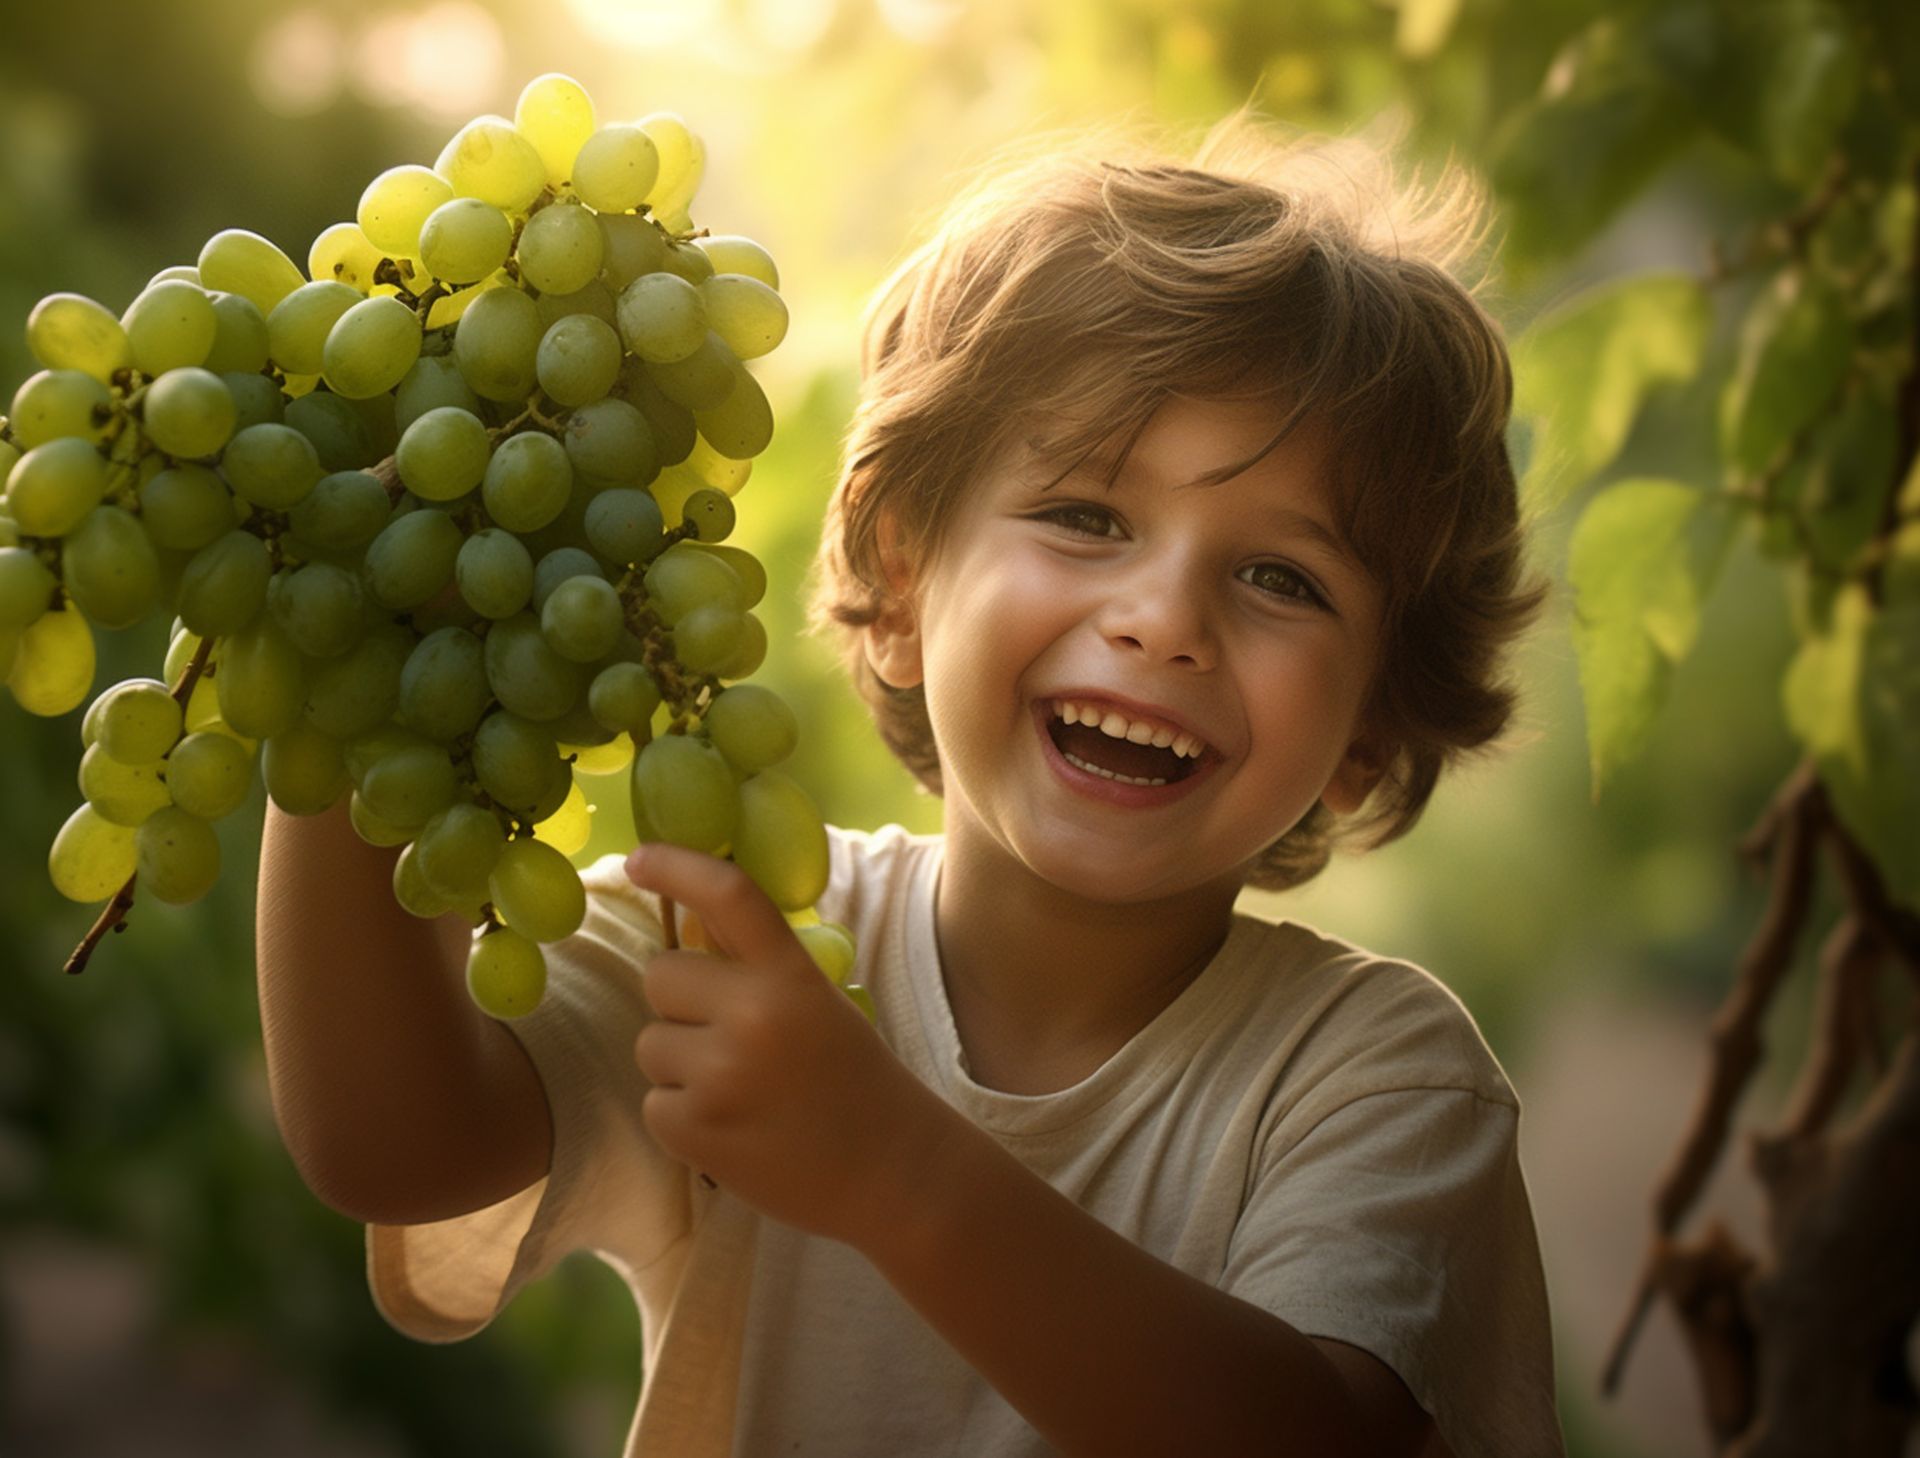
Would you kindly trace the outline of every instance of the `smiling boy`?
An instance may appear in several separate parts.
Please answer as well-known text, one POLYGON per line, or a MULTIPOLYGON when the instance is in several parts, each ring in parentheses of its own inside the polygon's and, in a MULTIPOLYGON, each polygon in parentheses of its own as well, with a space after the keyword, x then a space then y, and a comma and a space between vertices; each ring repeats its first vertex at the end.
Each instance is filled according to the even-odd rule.
MULTIPOLYGON (((1236 911, 1240 890, 1302 884, 1342 845, 1376 846, 1412 828, 1445 768, 1495 740, 1515 707, 1503 654, 1539 610, 1503 436, 1512 385, 1497 328, 1450 273, 1472 198, 1373 187, 1364 150, 1277 144, 1237 117, 1188 164, 1051 154, 976 187, 880 293, 869 321, 864 388, 822 540, 814 621, 836 635, 886 744, 946 808, 941 836, 830 829, 832 876, 819 911, 855 931, 875 1025, 821 977, 775 906, 727 861, 652 843, 590 868, 587 923, 551 953, 546 1001, 511 1026, 472 1019, 462 1046, 412 1072, 398 1154, 302 1160, 322 1198, 368 1222, 369 1281, 386 1319, 422 1341, 467 1337, 570 1250, 592 1250, 623 1275, 641 1308, 645 1366, 630 1455, 1383 1455, 1527 1458, 1560 1454, 1547 1299, 1517 1143, 1518 1099, 1464 1006, 1425 970, 1305 926, 1236 911), (661 896, 699 913, 708 945, 662 952, 661 896)), ((263 998, 270 922, 296 943, 295 913, 262 873, 263 998)), ((268 860, 331 833, 269 817, 268 860)), ((454 977, 457 928, 429 955, 454 977)))

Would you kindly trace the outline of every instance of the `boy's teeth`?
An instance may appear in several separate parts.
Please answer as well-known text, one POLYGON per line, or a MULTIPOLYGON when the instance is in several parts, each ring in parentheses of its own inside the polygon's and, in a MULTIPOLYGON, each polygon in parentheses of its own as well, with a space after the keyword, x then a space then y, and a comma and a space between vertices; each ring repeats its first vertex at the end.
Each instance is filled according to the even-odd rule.
POLYGON ((1141 721, 1131 721, 1117 712, 1071 701, 1055 701, 1055 713, 1068 724, 1083 724, 1099 728, 1107 736, 1139 744, 1150 744, 1156 747, 1169 748, 1183 758, 1196 758, 1204 747, 1203 741, 1186 732, 1141 721))
POLYGON ((1162 786, 1168 782, 1163 778, 1137 778, 1114 772, 1088 762, 1068 752, 1063 752, 1063 756, 1068 762, 1081 769, 1121 783, 1148 786, 1162 786))

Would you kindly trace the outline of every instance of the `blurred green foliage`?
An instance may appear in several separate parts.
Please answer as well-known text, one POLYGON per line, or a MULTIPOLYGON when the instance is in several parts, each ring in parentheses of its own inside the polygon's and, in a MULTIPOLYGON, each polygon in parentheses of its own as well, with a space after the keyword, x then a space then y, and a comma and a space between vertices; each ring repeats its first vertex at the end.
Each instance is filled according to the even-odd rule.
MULTIPOLYGON (((739 540, 770 563, 768 683, 793 701, 805 730, 794 768, 836 824, 938 829, 939 809, 888 756, 824 644, 801 636, 803 583, 852 404, 859 305, 966 169, 1023 132, 1126 113, 1193 129, 1249 97, 1291 124, 1334 131, 1404 115, 1414 161, 1460 160, 1491 174, 1501 205, 1503 271, 1487 300, 1517 341, 1516 453, 1539 516, 1536 556, 1571 591, 1517 664, 1529 705, 1509 756, 1442 787, 1417 834, 1287 897, 1248 896, 1253 910, 1304 919, 1431 968, 1462 995, 1504 1061, 1519 1059, 1530 1018, 1577 980, 1608 979, 1702 1001, 1715 995, 1757 914, 1761 888, 1734 880, 1731 847, 1802 750, 1819 755, 1855 828, 1914 886, 1897 835, 1915 822, 1912 699, 1873 690, 1915 681, 1913 614, 1866 592, 1859 559, 1884 517, 1895 437, 1889 383, 1911 369, 1915 115, 1920 99, 1920 20, 1896 1, 1302 0, 967 5, 934 41, 903 39, 875 6, 847 0, 783 68, 736 74, 705 60, 626 53, 584 30, 587 7, 491 6, 509 64, 487 106, 501 110, 540 69, 578 74, 611 113, 676 106, 710 139, 710 179, 695 221, 761 238, 779 259, 795 332, 764 373, 780 427, 742 496, 739 540)), ((58 901, 45 879, 45 847, 76 801, 77 713, 52 723, 1 712, 0 1242, 55 1229, 140 1253, 163 1277, 151 1349, 195 1331, 232 1330, 339 1414, 388 1431, 406 1453, 613 1452, 638 1384, 638 1335, 626 1293, 607 1269, 577 1258, 468 1343, 427 1349, 392 1334, 366 1301, 359 1229, 316 1203, 291 1171, 266 1100, 250 941, 259 803, 222 824, 223 884, 191 909, 142 906, 78 979, 57 972, 93 913, 58 901), (606 1394, 604 1417, 567 1427, 562 1410, 579 1393, 606 1394)), ((271 18, 233 0, 154 8, 78 1, 10 13, 0 82, 0 381, 29 372, 18 323, 41 294, 69 288, 122 307, 148 277, 228 225, 264 232, 296 255, 388 164, 432 158, 453 122, 343 94, 318 114, 289 120, 258 104, 248 58, 271 18)), ((101 680, 154 671, 164 629, 155 623, 104 642, 101 680)), ((592 855, 623 850, 632 831, 619 781, 602 782, 592 855)), ((1585 1372, 1563 1373, 1563 1405, 1574 1452, 1596 1455, 1585 1372)), ((341 22, 377 19, 377 0, 352 0, 341 22)))

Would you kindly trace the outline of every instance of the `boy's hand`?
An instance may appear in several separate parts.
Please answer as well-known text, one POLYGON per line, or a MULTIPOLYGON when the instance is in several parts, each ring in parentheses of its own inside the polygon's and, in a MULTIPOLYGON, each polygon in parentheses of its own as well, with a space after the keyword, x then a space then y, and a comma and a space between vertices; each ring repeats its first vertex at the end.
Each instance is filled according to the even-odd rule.
POLYGON ((661 1147, 770 1216, 802 1229, 859 1246, 896 1216, 901 1192, 912 1189, 912 1167, 935 1146, 956 1114, 899 1061, 857 1008, 819 969, 773 902, 732 862, 666 843, 648 842, 629 855, 625 869, 633 882, 696 911, 714 951, 664 950, 649 959, 642 974, 645 994, 657 1017, 635 1040, 635 1060, 654 1087, 644 1097, 643 1118, 661 1147))

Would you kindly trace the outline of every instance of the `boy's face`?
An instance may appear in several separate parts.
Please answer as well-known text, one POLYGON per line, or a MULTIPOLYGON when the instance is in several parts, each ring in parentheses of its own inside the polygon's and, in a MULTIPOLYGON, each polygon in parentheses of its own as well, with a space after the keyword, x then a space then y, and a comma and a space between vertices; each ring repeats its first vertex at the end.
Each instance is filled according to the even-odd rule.
POLYGON ((1233 878, 1323 798, 1337 812, 1355 809, 1378 774, 1376 758, 1362 743, 1359 716, 1378 652, 1380 590, 1361 566, 1302 527, 1303 518, 1331 527, 1316 448, 1303 429, 1244 473, 1212 486, 1181 485, 1255 453, 1278 424, 1270 408, 1174 398, 1150 419, 1111 493, 1099 457, 1049 491, 1041 489, 1058 470, 1020 453, 987 470, 951 523, 937 555, 908 587, 913 610, 869 629, 868 654, 883 679, 899 687, 921 682, 940 755, 950 843, 988 838, 1046 881, 1093 900, 1142 901, 1233 878), (1132 740, 1183 728, 1206 742, 1197 762, 1113 737, 1124 721, 1132 740), (1099 724, 1069 726, 1058 710, 1063 700, 1099 709, 1099 724))

